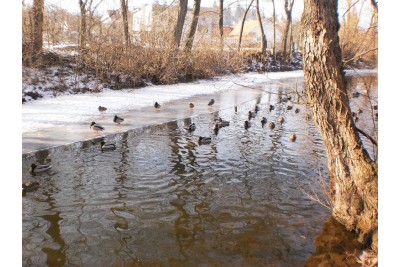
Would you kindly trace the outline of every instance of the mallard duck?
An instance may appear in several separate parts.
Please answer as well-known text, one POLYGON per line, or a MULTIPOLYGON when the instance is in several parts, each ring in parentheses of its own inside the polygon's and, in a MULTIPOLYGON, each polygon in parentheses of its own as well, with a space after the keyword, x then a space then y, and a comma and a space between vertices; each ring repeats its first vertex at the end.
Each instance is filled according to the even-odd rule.
POLYGON ((230 124, 230 122, 228 121, 223 120, 222 118, 218 118, 220 119, 215 120, 215 124, 218 125, 219 128, 229 126, 230 124))
POLYGON ((287 110, 291 110, 293 107, 294 106, 288 105, 287 108, 287 110))
POLYGON ((293 143, 296 139, 296 135, 293 133, 292 132, 289 138, 293 143))
POLYGON ((274 106, 272 105, 269 106, 269 111, 272 112, 270 111, 274 110, 274 106))
POLYGON ((256 114, 255 112, 250 111, 249 110, 248 115, 249 121, 251 118, 255 118, 256 114))
POLYGON ((295 110, 295 113, 299 113, 300 111, 299 107, 298 109, 297 107, 295 110))
POLYGON ((107 110, 107 108, 102 106, 99 106, 98 109, 100 112, 103 112, 107 110))
POLYGON ((290 96, 289 94, 287 97, 287 100, 291 100, 292 98, 291 94, 290 96))
POLYGON ((124 121, 124 119, 120 117, 119 117, 116 115, 115 114, 113 121, 115 123, 117 123, 117 125, 121 125, 119 124, 124 121))
POLYGON ((22 184, 22 191, 25 192, 30 192, 35 190, 39 188, 40 185, 39 182, 33 181, 31 182, 26 182, 22 184))
POLYGON ((285 119, 284 118, 282 116, 278 117, 278 121, 277 119, 278 123, 283 124, 284 120, 285 119))
POLYGON ((271 130, 275 128, 275 124, 272 122, 270 122, 269 125, 269 127, 271 130))
POLYGON ((157 110, 158 109, 162 106, 157 102, 155 102, 154 106, 157 110))
POLYGON ((254 112, 258 112, 260 109, 258 105, 256 105, 254 111, 254 112))
POLYGON ((32 163, 30 168, 29 171, 31 173, 37 173, 47 171, 47 170, 51 169, 52 165, 49 164, 37 165, 34 163, 32 163))
POLYGON ((189 108, 192 108, 190 109, 194 108, 194 104, 193 103, 189 103, 189 108))
POLYGON ((360 93, 359 92, 355 92, 354 94, 353 92, 353 97, 356 98, 360 96, 360 93))
POLYGON ((250 122, 246 120, 244 124, 245 129, 247 129, 251 127, 251 123, 250 122))
POLYGON ((211 99, 208 104, 208 106, 212 106, 215 102, 214 99, 211 99))
POLYGON ((359 114, 363 113, 363 110, 362 109, 358 109, 357 112, 359 114))
POLYGON ((101 141, 100 145, 101 151, 110 150, 114 150, 116 149, 116 145, 112 143, 106 143, 103 141, 101 141))
POLYGON ((200 136, 199 139, 199 144, 207 144, 211 143, 211 137, 204 137, 200 136))
POLYGON ((267 119, 264 117, 262 117, 261 124, 262 122, 262 127, 265 127, 263 126, 267 123, 267 119))
POLYGON ((191 123, 186 129, 190 132, 194 131, 196 128, 196 127, 195 123, 191 123))
POLYGON ((104 127, 100 125, 95 123, 96 122, 92 122, 90 126, 90 128, 91 128, 98 133, 100 131, 106 130, 105 129, 104 127))

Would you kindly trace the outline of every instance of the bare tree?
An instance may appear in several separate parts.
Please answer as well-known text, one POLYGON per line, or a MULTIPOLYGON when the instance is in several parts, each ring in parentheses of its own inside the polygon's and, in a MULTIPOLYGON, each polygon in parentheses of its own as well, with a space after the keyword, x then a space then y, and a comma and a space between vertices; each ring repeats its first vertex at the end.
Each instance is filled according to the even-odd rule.
POLYGON ((369 245, 372 240, 372 249, 377 250, 378 226, 378 167, 363 146, 351 114, 344 75, 338 34, 339 26, 337 14, 338 2, 330 0, 305 0, 302 22, 303 57, 306 88, 314 120, 320 131, 325 144, 328 162, 328 167, 331 179, 330 184, 330 192, 333 205, 333 217, 350 230, 354 230, 358 233, 360 242, 369 245))
POLYGON ((129 45, 130 42, 128 24, 128 0, 120 0, 122 17, 123 21, 123 27, 124 33, 125 45, 129 45))
POLYGON ((263 55, 265 54, 267 42, 266 43, 266 38, 263 27, 260 13, 259 8, 259 0, 256 0, 256 12, 257 18, 259 25, 260 34, 261 42, 261 48, 260 46, 261 54, 263 55))
POLYGON ((220 45, 220 49, 223 50, 224 43, 223 36, 223 0, 219 0, 219 23, 218 21, 219 29, 220 45))
POLYGON ((174 38, 174 43, 176 47, 179 47, 183 29, 184 24, 187 11, 188 1, 189 0, 179 0, 178 16, 175 27, 174 28, 174 34, 173 32, 174 38))
POLYGON ((196 31, 200 9, 201 0, 194 0, 194 4, 193 15, 192 19, 191 24, 188 35, 185 45, 185 50, 190 51, 192 48, 194 37, 196 31))
POLYGON ((275 62, 276 60, 276 19, 275 4, 275 0, 270 0, 272 1, 273 9, 273 40, 272 51, 275 62))
POLYGON ((33 5, 33 54, 39 54, 42 52, 43 42, 43 31, 44 11, 44 0, 34 0, 33 5))
POLYGON ((286 16, 286 20, 284 29, 283 33, 282 42, 282 53, 283 59, 286 59, 287 57, 287 41, 291 23, 292 19, 292 10, 294 2, 294 0, 285 0, 284 5, 285 12, 286 16))
POLYGON ((240 49, 242 38, 244 25, 246 18, 248 12, 251 6, 254 1, 255 0, 251 0, 251 1, 244 13, 241 24, 241 27, 239 37, 238 43, 237 50, 240 51, 240 49))
POLYGON ((84 0, 79 0, 80 14, 80 18, 79 37, 79 45, 81 49, 84 49, 86 46, 86 34, 87 30, 86 17, 86 8, 87 0, 83 1, 84 0))

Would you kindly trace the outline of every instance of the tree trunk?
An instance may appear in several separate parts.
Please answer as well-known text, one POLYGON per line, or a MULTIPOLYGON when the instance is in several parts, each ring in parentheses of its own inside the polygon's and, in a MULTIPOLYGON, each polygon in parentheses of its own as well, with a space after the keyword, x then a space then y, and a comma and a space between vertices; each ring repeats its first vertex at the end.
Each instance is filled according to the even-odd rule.
POLYGON ((41 53, 42 52, 43 42, 43 32, 44 10, 44 0, 34 0, 33 7, 33 54, 36 55, 41 53))
POLYGON ((86 46, 86 1, 79 0, 80 12, 80 25, 79 40, 79 44, 81 49, 84 49, 86 46))
POLYGON ((188 0, 179 0, 179 4, 178 15, 177 21, 174 30, 174 42, 176 47, 178 47, 180 46, 180 42, 183 30, 183 28, 187 11, 188 0))
POLYGON ((193 15, 190 28, 187 39, 185 45, 185 50, 189 51, 192 49, 194 37, 196 31, 198 20, 200 9, 201 0, 194 0, 194 4, 193 15))
POLYGON ((272 0, 273 8, 273 44, 272 51, 275 62, 276 60, 276 17, 275 8, 275 4, 274 0, 272 0))
POLYGON ((333 216, 350 230, 354 230, 358 233, 360 242, 365 243, 374 240, 372 248, 377 250, 378 214, 378 168, 376 163, 372 161, 362 144, 351 115, 345 84, 338 33, 339 27, 337 8, 337 1, 327 0, 305 0, 302 21, 303 58, 305 81, 308 97, 315 122, 319 128, 325 144, 331 181, 330 190, 333 206, 333 216))
POLYGON ((259 25, 260 34, 261 42, 261 48, 260 46, 261 54, 264 55, 265 55, 266 47, 266 37, 264 33, 262 22, 259 9, 259 0, 256 0, 256 12, 257 18, 259 25))
POLYGON ((285 0, 284 6, 286 17, 285 27, 284 28, 282 40, 282 56, 284 60, 286 60, 287 54, 287 43, 288 35, 292 18, 291 12, 292 14, 292 8, 295 0, 285 0))
POLYGON ((125 45, 128 46, 130 42, 129 34, 128 21, 128 0, 120 0, 122 14, 123 22, 124 37, 125 41, 125 45))
POLYGON ((239 37, 237 51, 240 51, 240 49, 242 38, 243 30, 246 17, 249 10, 251 6, 254 1, 255 0, 251 0, 251 1, 244 14, 242 19, 240 32, 239 37))
POLYGON ((222 52, 224 44, 223 35, 223 0, 219 0, 219 23, 218 21, 219 29, 220 44, 220 48, 222 52))

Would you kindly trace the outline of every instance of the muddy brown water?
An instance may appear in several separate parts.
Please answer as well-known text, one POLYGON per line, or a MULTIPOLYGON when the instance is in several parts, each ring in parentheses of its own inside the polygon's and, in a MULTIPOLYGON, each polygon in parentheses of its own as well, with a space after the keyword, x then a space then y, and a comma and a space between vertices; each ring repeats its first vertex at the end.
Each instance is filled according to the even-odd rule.
MULTIPOLYGON (((101 137, 24 154, 22 158, 22 176, 24 181, 38 181, 41 185, 38 190, 24 194, 22 202, 22 266, 303 266, 309 258, 317 253, 315 242, 330 217, 330 211, 309 198, 304 192, 315 192, 323 198, 319 180, 329 183, 324 146, 317 128, 312 120, 306 120, 306 114, 311 114, 305 105, 294 104, 294 109, 287 111, 285 103, 279 100, 286 88, 281 86, 272 90, 249 90, 249 101, 225 105, 222 110, 212 110, 189 117, 155 125, 150 125, 104 136, 105 141, 116 143, 117 150, 101 152, 98 146, 101 137), (31 175, 26 172, 32 162, 53 164, 49 172, 31 175), (212 129, 212 122, 217 116, 229 121, 231 125, 220 129, 217 136, 212 129), (256 104, 261 108, 247 131, 244 126, 249 110, 253 110, 256 104), (211 136, 211 144, 198 145, 198 136, 211 136), (193 121, 197 127, 192 134, 185 129, 193 121), (273 131, 267 127, 272 120, 277 125, 273 131), (298 136, 294 143, 289 140, 291 132, 298 136), (282 125, 276 122, 280 115, 286 120, 282 125), (267 117, 267 125, 261 126, 261 117, 267 117), (269 103, 276 105, 274 111, 268 112, 269 103), (297 106, 301 112, 294 113, 297 106)), ((357 125, 372 135, 378 121, 371 121, 372 104, 377 101, 376 76, 349 79, 350 90, 362 92, 367 87, 373 102, 364 95, 351 99, 353 109, 362 108, 357 125)), ((215 100, 235 99, 230 92, 217 95, 215 100)), ((368 141, 362 138, 371 154, 375 151, 368 141)))

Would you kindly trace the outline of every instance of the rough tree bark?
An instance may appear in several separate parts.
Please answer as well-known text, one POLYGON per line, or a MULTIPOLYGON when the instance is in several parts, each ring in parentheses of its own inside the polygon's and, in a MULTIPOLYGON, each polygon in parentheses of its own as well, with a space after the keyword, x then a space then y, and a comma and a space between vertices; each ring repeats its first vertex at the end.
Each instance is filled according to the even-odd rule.
POLYGON ((223 49, 224 44, 223 35, 223 0, 219 0, 219 20, 218 22, 219 28, 220 46, 221 52, 223 49))
POLYGON ((124 35, 125 45, 128 46, 130 42, 129 34, 128 21, 128 0, 120 0, 122 17, 123 21, 123 29, 124 35))
POLYGON ((337 0, 305 0, 302 21, 303 58, 305 81, 308 96, 314 119, 322 135, 326 149, 330 179, 330 190, 333 206, 333 217, 349 229, 358 232, 360 242, 366 244, 372 241, 372 248, 377 251, 378 215, 378 165, 372 161, 362 144, 352 118, 345 84, 338 33, 339 27, 337 9, 337 0))
POLYGON ((275 2, 276 1, 272 0, 273 10, 273 40, 272 51, 275 62, 276 60, 276 19, 275 6, 275 2))
POLYGON ((84 49, 86 46, 86 6, 87 0, 85 1, 79 0, 80 12, 80 18, 79 37, 79 44, 81 49, 84 49))
POLYGON ((179 0, 178 18, 177 19, 173 34, 174 36, 174 43, 176 47, 179 47, 180 46, 180 42, 182 35, 183 28, 187 11, 188 1, 189 0, 179 0))
POLYGON ((287 57, 287 43, 288 35, 292 18, 292 10, 294 2, 294 0, 285 0, 284 7, 286 16, 286 20, 282 38, 282 56, 285 61, 287 57))
POLYGON ((44 0, 34 0, 33 7, 33 54, 36 55, 40 54, 42 52, 43 42, 43 31, 44 9, 44 0))
POLYGON ((239 37, 237 51, 240 51, 241 44, 243 32, 244 25, 247 14, 251 6, 254 1, 255 0, 251 0, 251 1, 246 10, 244 14, 242 19, 240 32, 239 37))
POLYGON ((187 39, 186 38, 185 49, 186 51, 190 51, 192 49, 194 37, 196 31, 200 9, 201 0, 194 0, 194 4, 193 15, 187 39))
POLYGON ((260 46, 261 54, 264 55, 265 55, 266 47, 267 41, 266 43, 266 38, 263 27, 260 13, 259 8, 259 0, 256 0, 256 12, 257 18, 259 25, 260 34, 261 42, 261 48, 260 46))

